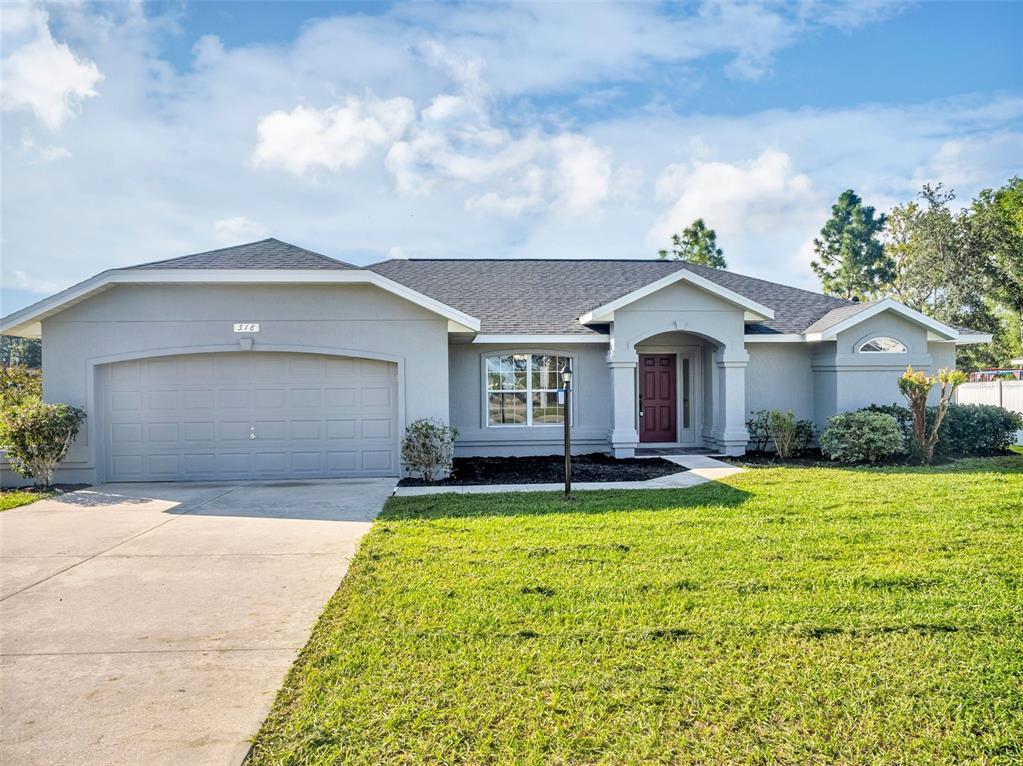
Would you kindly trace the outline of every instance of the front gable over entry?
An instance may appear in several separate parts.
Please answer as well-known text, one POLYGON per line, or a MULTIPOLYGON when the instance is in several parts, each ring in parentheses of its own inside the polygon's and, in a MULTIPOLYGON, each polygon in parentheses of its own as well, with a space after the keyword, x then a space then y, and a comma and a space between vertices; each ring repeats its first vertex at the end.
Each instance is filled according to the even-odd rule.
MULTIPOLYGON (((720 299, 744 310, 744 319, 748 321, 762 321, 774 318, 774 311, 770 308, 717 284, 686 269, 682 269, 673 273, 595 309, 580 318, 581 324, 604 323, 614 320, 615 312, 633 305, 638 301, 653 295, 672 285, 683 283, 687 283, 720 299)), ((686 306, 678 306, 677 309, 684 309, 686 306)))

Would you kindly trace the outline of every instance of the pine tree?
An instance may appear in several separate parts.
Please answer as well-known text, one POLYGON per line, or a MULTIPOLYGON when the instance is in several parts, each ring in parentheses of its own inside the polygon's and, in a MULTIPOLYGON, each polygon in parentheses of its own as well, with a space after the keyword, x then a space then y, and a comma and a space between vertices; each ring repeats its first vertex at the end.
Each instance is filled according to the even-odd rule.
POLYGON ((864 206, 860 197, 852 190, 845 190, 832 208, 832 215, 821 230, 821 237, 814 240, 814 249, 818 259, 810 264, 821 281, 825 293, 849 299, 871 299, 894 279, 894 263, 886 253, 879 236, 885 225, 886 216, 876 215, 873 206, 864 206))

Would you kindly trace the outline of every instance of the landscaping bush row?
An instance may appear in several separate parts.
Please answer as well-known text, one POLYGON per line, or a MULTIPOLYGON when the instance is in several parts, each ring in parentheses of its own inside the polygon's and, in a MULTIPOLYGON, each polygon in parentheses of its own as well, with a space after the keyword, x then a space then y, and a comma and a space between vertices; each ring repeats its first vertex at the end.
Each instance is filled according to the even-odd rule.
MULTIPOLYGON (((850 463, 861 462, 874 463, 896 456, 904 455, 927 462, 913 433, 913 415, 908 408, 893 404, 889 405, 871 405, 855 412, 843 413, 831 418, 820 440, 822 452, 834 461, 850 463)), ((948 405, 937 431, 933 454, 945 457, 965 457, 989 455, 1007 450, 1015 441, 1016 432, 1023 429, 1023 416, 994 405, 948 405)), ((926 429, 931 430, 939 414, 939 407, 928 407, 926 411, 926 429)))
MULTIPOLYGON (((937 375, 930 376, 909 367, 899 380, 899 387, 910 407, 897 404, 875 405, 833 416, 819 438, 822 453, 831 460, 846 463, 875 463, 901 456, 929 464, 935 455, 950 457, 984 456, 1004 451, 1014 443, 1016 432, 1023 429, 1023 417, 1004 408, 990 405, 952 405, 951 400, 954 390, 966 377, 959 371, 940 370, 937 375), (927 406, 927 400, 936 385, 940 385, 937 405, 927 406)), ((763 451, 771 445, 783 460, 807 449, 814 439, 815 431, 812 422, 796 420, 793 413, 773 410, 754 412, 747 425, 754 450, 763 451)))

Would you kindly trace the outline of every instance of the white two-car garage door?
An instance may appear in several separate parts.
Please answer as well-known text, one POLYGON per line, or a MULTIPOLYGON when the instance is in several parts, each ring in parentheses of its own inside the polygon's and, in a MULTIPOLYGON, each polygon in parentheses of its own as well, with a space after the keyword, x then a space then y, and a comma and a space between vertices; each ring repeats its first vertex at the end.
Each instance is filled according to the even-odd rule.
POLYGON ((397 440, 397 367, 393 363, 364 359, 293 353, 233 352, 149 358, 100 366, 98 384, 103 434, 102 456, 108 481, 139 481, 386 476, 398 475, 397 440))

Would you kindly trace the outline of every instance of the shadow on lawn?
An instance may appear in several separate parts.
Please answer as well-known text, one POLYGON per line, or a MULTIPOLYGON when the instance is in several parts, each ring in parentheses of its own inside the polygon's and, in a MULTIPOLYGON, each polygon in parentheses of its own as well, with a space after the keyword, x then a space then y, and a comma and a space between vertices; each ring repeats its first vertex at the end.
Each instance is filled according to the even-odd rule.
POLYGON ((572 500, 566 502, 559 492, 528 492, 481 494, 446 494, 391 498, 378 519, 383 521, 436 518, 469 518, 511 516, 538 516, 560 514, 592 514, 670 510, 690 508, 712 508, 735 507, 743 504, 752 497, 752 493, 721 483, 712 481, 695 487, 655 490, 650 489, 581 491, 573 494, 572 500))

